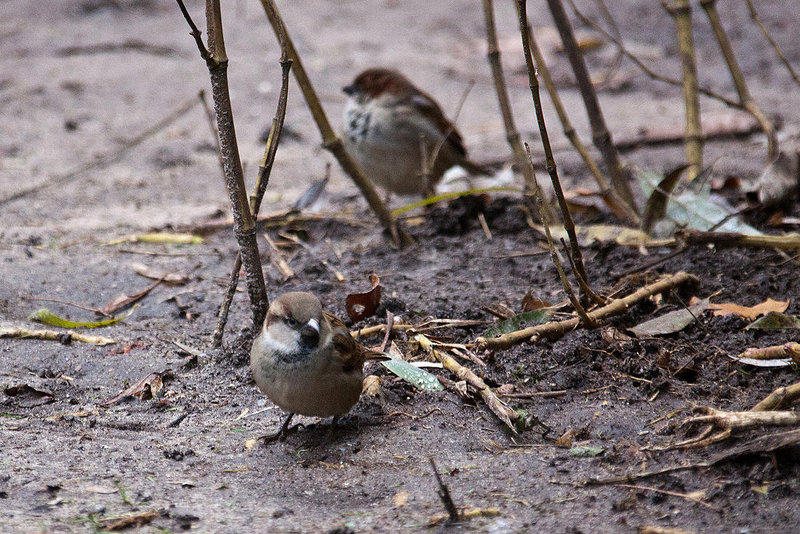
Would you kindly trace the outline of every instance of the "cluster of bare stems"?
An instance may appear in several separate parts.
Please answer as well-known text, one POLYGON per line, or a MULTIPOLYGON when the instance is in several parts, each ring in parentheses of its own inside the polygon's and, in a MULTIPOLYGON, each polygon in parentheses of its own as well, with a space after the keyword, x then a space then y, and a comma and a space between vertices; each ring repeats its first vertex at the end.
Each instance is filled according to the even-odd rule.
MULTIPOLYGON (((609 317, 622 313, 637 301, 697 280, 692 275, 681 273, 667 276, 622 298, 608 299, 593 291, 583 260, 572 219, 561 186, 542 107, 539 86, 540 75, 553 103, 564 132, 598 184, 602 197, 618 217, 633 225, 640 225, 642 220, 629 183, 602 112, 596 92, 561 0, 547 0, 547 4, 559 33, 584 103, 592 133, 592 141, 603 162, 605 173, 578 136, 560 99, 528 21, 526 0, 516 0, 517 15, 534 109, 544 152, 546 165, 569 242, 562 241, 560 253, 548 227, 558 219, 548 204, 543 202, 528 149, 516 128, 504 77, 496 33, 492 0, 483 0, 489 62, 508 141, 516 164, 525 178, 525 202, 543 223, 552 260, 577 316, 573 319, 532 327, 491 339, 479 338, 475 346, 489 350, 500 350, 521 343, 562 335, 579 326, 593 328, 609 317), (578 291, 573 288, 561 263, 562 252, 567 256, 578 291)), ((237 146, 226 73, 227 64, 219 0, 206 0, 208 46, 204 45, 200 33, 181 0, 177 0, 210 74, 222 165, 234 216, 234 230, 240 249, 231 272, 231 281, 220 314, 213 344, 220 345, 229 306, 237 284, 240 267, 244 266, 254 325, 260 325, 266 313, 268 302, 255 236, 255 221, 269 178, 282 130, 288 94, 289 72, 293 72, 306 102, 319 129, 323 143, 354 182, 397 246, 412 243, 411 237, 398 225, 370 183, 348 154, 330 124, 273 0, 260 0, 281 48, 282 84, 277 108, 256 180, 255 192, 247 198, 237 146)), ((687 120, 685 143, 691 179, 702 170, 702 130, 700 126, 699 93, 718 97, 728 104, 746 110, 757 119, 769 141, 769 157, 777 153, 774 128, 750 95, 712 0, 701 1, 730 71, 739 99, 731 100, 701 88, 698 84, 691 28, 691 11, 688 0, 661 1, 664 7, 675 20, 683 68, 683 82, 660 77, 655 78, 683 85, 687 120)), ((614 36, 591 23, 619 48, 619 55, 629 57, 640 67, 647 68, 625 49, 617 30, 614 36)), ((510 411, 498 409, 507 425, 510 411)), ((607 18, 616 27, 602 1, 598 0, 607 18)), ((492 394, 486 385, 478 384, 490 399, 492 394)), ((575 9, 577 16, 588 23, 592 22, 575 9)))

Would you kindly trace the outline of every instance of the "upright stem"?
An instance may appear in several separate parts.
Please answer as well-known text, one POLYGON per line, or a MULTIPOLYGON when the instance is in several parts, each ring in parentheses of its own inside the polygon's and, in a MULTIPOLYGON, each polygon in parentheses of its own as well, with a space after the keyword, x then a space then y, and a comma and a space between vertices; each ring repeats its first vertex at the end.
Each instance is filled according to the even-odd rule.
POLYGON ((541 103, 539 86, 536 69, 532 57, 528 29, 526 0, 516 0, 519 23, 519 30, 521 35, 523 51, 525 58, 530 88, 535 110, 542 143, 546 160, 546 165, 563 218, 564 227, 569 237, 573 256, 577 268, 575 274, 576 278, 582 277, 585 281, 589 280, 585 270, 581 252, 578 242, 573 221, 565 199, 558 175, 557 169, 551 146, 541 103))
MULTIPOLYGON (((496 32, 496 28, 493 7, 493 0, 483 0, 484 15, 487 38, 487 58, 492 72, 495 90, 504 124, 507 140, 512 150, 517 168, 523 173, 525 186, 526 203, 531 213, 536 213, 534 197, 542 194, 538 189, 532 167, 528 163, 528 159, 515 123, 506 86, 496 32)), ((548 201, 541 204, 541 215, 543 222, 554 222, 556 218, 548 201)))
POLYGON ((336 134, 330 124, 323 108, 300 59, 278 10, 274 0, 261 0, 261 4, 276 35, 280 39, 284 39, 289 56, 292 61, 292 70, 322 137, 323 145, 337 160, 342 168, 350 177, 359 189, 370 207, 378 218, 382 226, 390 231, 395 242, 399 245, 408 245, 413 243, 413 239, 402 226, 398 226, 393 219, 390 211, 375 190, 373 186, 347 152, 341 140, 336 134))
POLYGON ((228 87, 227 72, 228 60, 224 44, 224 38, 219 0, 206 0, 206 16, 208 28, 208 49, 203 45, 200 33, 190 16, 182 0, 176 0, 192 30, 191 34, 194 38, 201 55, 207 65, 210 76, 225 179, 230 198, 234 223, 234 230, 245 270, 253 321, 254 331, 261 326, 266 315, 268 302, 255 233, 255 226, 246 195, 243 175, 236 137, 228 87))
POLYGON ((617 192, 629 206, 635 206, 633 193, 622 169, 617 151, 613 144, 612 138, 608 129, 585 63, 575 40, 573 29, 563 7, 561 0, 547 0, 552 16, 582 95, 593 134, 593 142, 602 155, 612 182, 617 192))
POLYGON ((701 0, 700 5, 705 11, 713 30, 728 67, 742 107, 752 115, 758 122, 767 138, 767 161, 772 161, 778 156, 778 146, 776 132, 772 123, 763 112, 752 97, 750 93, 728 37, 725 31, 716 8, 716 0, 701 0))
POLYGON ((616 215, 637 226, 641 222, 634 206, 628 205, 608 181, 578 135, 567 114, 551 76, 543 55, 528 24, 529 41, 538 72, 544 83, 563 128, 563 132, 575 148, 594 177, 600 188, 600 194, 616 215))
POLYGON ((682 65, 682 73, 686 119, 686 133, 685 148, 689 165, 687 173, 689 182, 697 177, 702 170, 703 150, 703 139, 700 115, 700 111, 697 74, 691 20, 691 8, 689 0, 675 0, 670 5, 667 0, 662 0, 662 4, 666 10, 675 21, 682 65))

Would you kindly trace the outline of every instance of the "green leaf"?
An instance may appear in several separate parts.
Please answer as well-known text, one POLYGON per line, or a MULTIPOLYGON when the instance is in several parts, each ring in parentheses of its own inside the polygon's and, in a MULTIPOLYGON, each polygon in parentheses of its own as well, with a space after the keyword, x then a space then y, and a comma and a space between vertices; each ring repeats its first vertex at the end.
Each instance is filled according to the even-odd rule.
POLYGON ((746 327, 745 330, 756 329, 800 329, 800 317, 785 314, 776 312, 770 312, 758 319, 746 327))
POLYGON ((569 455, 573 457, 583 458, 590 457, 594 457, 602 455, 606 451, 600 447, 577 446, 573 447, 569 450, 569 455))
POLYGON ((485 331, 483 335, 487 339, 522 329, 524 323, 531 323, 540 324, 545 322, 553 315, 553 311, 549 309, 543 308, 542 309, 534 310, 516 315, 507 320, 497 323, 485 331))
POLYGON ((63 328, 95 328, 113 325, 123 320, 130 315, 98 321, 92 322, 76 322, 64 319, 54 314, 44 307, 34 312, 29 316, 29 320, 63 328))
POLYGON ((390 360, 380 362, 390 371, 413 385, 417 388, 424 391, 435 391, 444 390, 443 386, 435 376, 401 359, 392 357, 390 360))

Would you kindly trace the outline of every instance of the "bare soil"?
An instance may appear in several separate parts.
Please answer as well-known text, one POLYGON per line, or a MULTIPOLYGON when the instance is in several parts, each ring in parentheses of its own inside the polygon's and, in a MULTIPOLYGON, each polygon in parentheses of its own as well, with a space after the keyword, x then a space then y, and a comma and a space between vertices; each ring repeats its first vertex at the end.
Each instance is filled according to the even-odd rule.
MULTIPOLYGON (((660 453, 643 450, 690 435, 676 424, 696 405, 746 411, 777 387, 798 381, 797 367, 753 370, 729 359, 747 348, 797 340, 788 332, 745 331, 742 318, 705 316, 679 333, 655 339, 610 342, 600 331, 577 330, 560 339, 483 355, 485 367, 464 361, 491 386, 513 385, 517 392, 565 391, 558 395, 508 400, 548 425, 512 436, 478 400, 465 400, 454 392, 420 393, 376 366, 368 370, 384 378, 381 399, 362 399, 329 444, 327 423, 311 419, 284 443, 248 449, 246 442, 273 430, 283 415, 255 387, 246 364, 249 310, 243 291, 236 295, 223 350, 208 348, 236 247, 229 227, 210 233, 200 245, 105 243, 151 229, 181 229, 227 212, 227 198, 204 113, 198 107, 113 162, 0 206, 0 326, 27 326, 29 313, 43 306, 72 319, 92 319, 93 314, 66 305, 32 300, 43 297, 100 307, 122 293, 134 294, 152 283, 133 272, 132 262, 190 275, 187 285, 156 287, 127 320, 90 333, 118 339, 110 346, 13 339, 0 339, 0 388, 30 386, 0 397, 0 529, 4 532, 90 532, 104 529, 103 519, 154 511, 143 532, 390 532, 423 530, 433 516, 444 512, 427 458, 434 457, 457 506, 498 510, 498 514, 436 529, 496 532, 633 532, 644 524, 700 532, 792 532, 800 522, 800 470, 793 454, 748 457, 641 481, 638 488, 582 485, 583 481, 705 460, 763 429, 708 449, 660 453), (148 374, 171 371, 156 400, 103 403, 148 374), (573 430, 576 443, 604 449, 598 457, 577 458, 553 442, 573 430), (202 352, 194 357, 174 341, 202 352)), ((176 5, 167 1, 85 0, 50 4, 4 1, 0 32, 0 199, 65 175, 101 154, 111 153, 208 85, 205 70, 176 5)), ((540 249, 541 235, 528 227, 517 198, 463 199, 422 212, 408 224, 417 246, 393 250, 346 178, 334 164, 329 189, 315 208, 327 218, 262 230, 295 234, 308 244, 289 253, 294 276, 286 281, 263 254, 269 293, 308 289, 343 318, 345 295, 368 288, 367 275, 378 273, 385 292, 375 325, 387 310, 415 323, 429 318, 494 319, 482 307, 501 302, 518 311, 525 292, 556 303, 565 297, 548 256, 513 254, 540 249), (478 225, 477 214, 484 213, 492 239, 478 225)), ((281 1, 284 17, 335 124, 345 101, 338 89, 364 67, 383 64, 400 68, 452 111, 469 78, 476 80, 458 123, 475 160, 503 159, 508 155, 485 55, 480 2, 281 1)), ((702 248, 689 250, 650 269, 648 277, 684 270, 699 276, 699 286, 638 305, 610 324, 621 330, 675 308, 694 295, 751 306, 768 298, 792 300, 787 313, 800 314, 797 262, 774 251, 702 248)), ((237 131, 248 176, 254 175, 279 88, 278 50, 259 5, 240 1, 225 3, 226 40, 237 131)), ((791 140, 800 122, 800 93, 738 1, 718 3, 752 91, 767 113, 781 117, 784 140, 791 140)), ((319 146, 318 134, 293 84, 284 137, 263 212, 289 207, 332 160, 319 146)), ((681 89, 657 84, 623 63, 627 84, 600 97, 614 136, 626 137, 655 124, 682 124, 681 89)), ((657 3, 626 1, 609 3, 625 38, 661 56, 659 69, 680 75, 672 22, 657 3)), ((510 2, 498 2, 497 13, 513 101, 522 135, 536 145, 535 127, 510 2)), ((594 243, 583 249, 592 284, 610 291, 623 273, 671 252, 594 243)), ((733 175, 751 184, 764 166, 765 141, 759 137, 709 143, 705 154, 717 177, 733 175)), ((792 2, 758 2, 764 21, 793 64, 800 64, 799 14, 792 2)), ((731 95, 728 74, 701 10, 697 9, 695 27, 702 82, 731 95)), ((549 114, 560 169, 568 187, 594 185, 549 114)), ((625 158, 641 167, 665 170, 683 161, 680 145, 630 151, 625 158)), ((564 56, 553 52, 553 67, 581 135, 590 138, 564 56)), ((458 343, 471 343, 486 327, 446 329, 436 334, 458 343)), ((529 9, 535 27, 550 26, 543 2, 533 1, 529 9)), ((614 54, 605 49, 589 54, 592 69, 606 69, 614 54)), ((756 210, 748 220, 763 230, 770 213, 756 210)), ((615 222, 603 214, 578 216, 581 223, 615 222)), ((198 24, 203 21, 201 2, 188 2, 198 24)), ((742 206, 745 195, 734 190, 727 200, 742 206)), ((578 3, 596 18, 595 3, 578 3)), ((704 110, 722 107, 703 99, 704 110)), ((784 213, 798 217, 796 204, 784 213)))

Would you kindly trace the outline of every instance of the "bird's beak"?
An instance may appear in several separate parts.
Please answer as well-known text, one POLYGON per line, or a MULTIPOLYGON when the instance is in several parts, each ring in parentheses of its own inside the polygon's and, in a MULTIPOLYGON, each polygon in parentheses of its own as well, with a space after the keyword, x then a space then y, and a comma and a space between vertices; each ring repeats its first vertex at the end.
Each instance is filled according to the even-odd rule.
POLYGON ((317 345, 319 338, 319 324, 316 318, 311 318, 300 330, 301 336, 306 344, 311 345, 317 345))
POLYGON ((356 91, 355 87, 353 85, 350 85, 343 87, 342 90, 346 95, 352 96, 356 91))

